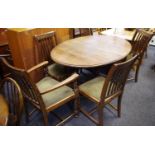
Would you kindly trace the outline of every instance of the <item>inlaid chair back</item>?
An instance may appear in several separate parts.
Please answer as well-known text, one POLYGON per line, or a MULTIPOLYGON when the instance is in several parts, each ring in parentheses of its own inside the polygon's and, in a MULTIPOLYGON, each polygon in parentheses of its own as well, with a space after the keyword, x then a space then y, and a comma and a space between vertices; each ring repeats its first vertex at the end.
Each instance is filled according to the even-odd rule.
POLYGON ((6 67, 7 69, 11 74, 10 76, 14 79, 16 80, 19 85, 23 93, 24 97, 28 100, 35 106, 42 110, 44 110, 44 108, 45 108, 41 97, 39 91, 36 86, 35 83, 32 82, 31 78, 30 78, 28 73, 23 69, 19 69, 10 65, 6 60, 6 59, 3 58, 1 59, 3 63, 6 67))
POLYGON ((39 55, 39 59, 41 59, 41 61, 51 61, 50 54, 51 51, 57 44, 56 34, 53 30, 52 32, 48 32, 43 34, 37 35, 34 36, 35 49, 37 50, 39 55))
POLYGON ((133 55, 137 54, 138 53, 144 53, 150 40, 151 40, 153 33, 145 31, 145 30, 140 29, 136 29, 136 31, 132 41, 132 49, 131 51, 133 55))
POLYGON ((21 117, 22 117, 23 105, 23 97, 21 89, 17 82, 13 79, 9 77, 5 77, 7 78, 4 78, 0 84, 0 89, 1 95, 2 93, 5 98, 8 104, 9 110, 9 120, 8 125, 20 125, 21 117))
POLYGON ((104 85, 102 90, 101 97, 101 102, 104 101, 106 102, 107 101, 110 99, 112 99, 121 94, 123 91, 127 78, 132 66, 136 60, 138 56, 139 55, 135 55, 134 57, 127 61, 122 63, 116 64, 113 65, 108 74, 104 85))

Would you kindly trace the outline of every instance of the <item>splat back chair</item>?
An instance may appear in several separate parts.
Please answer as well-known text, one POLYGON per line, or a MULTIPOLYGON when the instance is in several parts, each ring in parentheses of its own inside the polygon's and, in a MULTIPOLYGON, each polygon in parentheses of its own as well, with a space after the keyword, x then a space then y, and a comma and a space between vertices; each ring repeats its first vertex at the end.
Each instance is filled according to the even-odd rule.
POLYGON ((48 76, 45 77, 38 82, 36 83, 33 82, 28 74, 48 64, 48 62, 46 61, 35 66, 28 70, 20 69, 14 67, 8 64, 8 63, 3 57, 2 61, 3 63, 11 73, 11 77, 15 79, 20 86, 22 90, 23 95, 25 98, 27 100, 37 109, 42 113, 45 125, 48 125, 49 120, 48 119, 48 113, 53 111, 54 110, 67 103, 70 101, 75 100, 74 105, 75 103, 75 108, 72 114, 65 119, 63 120, 59 123, 56 125, 61 125, 66 121, 72 117, 77 113, 76 106, 78 102, 77 103, 78 94, 77 83, 76 81, 79 75, 75 73, 62 82, 58 82, 58 81, 48 76), (74 83, 74 89, 71 88, 65 85, 70 84, 70 83, 74 83))
MULTIPOLYGON (((142 28, 143 30, 148 32, 151 33, 152 33, 152 37, 155 35, 155 29, 153 28, 142 28)), ((149 44, 148 45, 145 51, 145 58, 149 57, 148 56, 148 52, 147 48, 148 48, 149 44)), ((153 38, 151 38, 151 39, 152 39, 153 38)), ((150 39, 150 41, 151 41, 151 40, 150 39)))
POLYGON ((80 34, 80 36, 84 36, 93 35, 93 32, 91 28, 79 28, 80 34))
POLYGON ((103 110, 106 104, 110 105, 113 109, 117 110, 118 117, 122 116, 121 115, 121 101, 123 93, 126 80, 130 70, 133 64, 137 58, 139 56, 135 55, 134 57, 127 61, 122 63, 114 64, 111 68, 106 78, 102 77, 104 76, 99 76, 79 86, 79 88, 80 94, 84 96, 96 104, 95 109, 93 109, 88 112, 84 109, 85 108, 80 107, 80 111, 96 124, 99 125, 103 125, 103 110), (117 107, 115 107, 110 103, 114 98, 118 98, 118 100, 117 107), (95 119, 92 115, 96 110, 97 112, 97 119, 95 119))
POLYGON ((36 35, 34 37, 34 43, 36 56, 40 61, 38 62, 49 61, 49 65, 47 67, 47 71, 48 75, 49 75, 54 78, 60 81, 64 79, 73 73, 71 68, 66 67, 53 62, 50 56, 50 53, 52 50, 57 44, 56 34, 53 30, 52 32, 42 33, 44 34, 36 35))
POLYGON ((83 36, 93 35, 93 32, 91 28, 72 28, 72 34, 73 38, 75 38, 83 36))
POLYGON ((133 56, 137 54, 139 54, 139 56, 137 60, 134 64, 132 68, 132 69, 135 73, 135 76, 127 80, 135 80, 136 83, 138 80, 138 76, 140 67, 142 63, 143 57, 147 47, 152 37, 153 33, 147 32, 144 30, 140 29, 136 29, 136 31, 132 41, 132 48, 131 52, 128 57, 127 59, 129 59, 133 56))
POLYGON ((9 117, 7 126, 8 125, 20 125, 23 109, 23 97, 21 89, 18 84, 15 80, 9 77, 7 77, 3 79, 0 84, 0 91, 1 93, 5 98, 7 102, 9 111, 9 117))

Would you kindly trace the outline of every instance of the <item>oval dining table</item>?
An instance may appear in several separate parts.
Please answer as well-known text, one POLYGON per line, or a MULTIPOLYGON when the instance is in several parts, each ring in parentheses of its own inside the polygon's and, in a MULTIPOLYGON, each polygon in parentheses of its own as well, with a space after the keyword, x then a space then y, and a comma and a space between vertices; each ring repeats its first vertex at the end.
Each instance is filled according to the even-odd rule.
POLYGON ((96 67, 103 66, 117 62, 123 59, 130 53, 131 49, 131 44, 127 41, 123 39, 116 37, 112 36, 100 35, 92 35, 94 36, 89 36, 81 37, 65 41, 56 46, 51 52, 51 56, 52 60, 59 64, 70 67, 81 68, 92 68, 96 67))

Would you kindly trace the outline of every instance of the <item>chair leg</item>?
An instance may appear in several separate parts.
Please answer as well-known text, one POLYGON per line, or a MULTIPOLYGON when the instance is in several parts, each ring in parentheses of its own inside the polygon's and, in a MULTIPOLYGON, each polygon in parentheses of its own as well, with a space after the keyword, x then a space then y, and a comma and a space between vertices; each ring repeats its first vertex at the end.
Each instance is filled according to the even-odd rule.
POLYGON ((98 124, 99 126, 103 126, 103 106, 98 105, 100 106, 97 107, 98 119, 98 124))
POLYGON ((145 58, 148 58, 148 54, 146 50, 145 53, 145 58))
POLYGON ((80 108, 80 97, 79 96, 77 97, 76 98, 74 102, 74 106, 75 108, 74 109, 75 117, 78 117, 79 116, 80 108))
MULTIPOLYGON (((24 104, 25 121, 26 121, 26 123, 29 123, 29 112, 28 111, 27 103, 24 101, 25 104, 24 104)), ((24 99, 25 100, 25 99, 24 99)))
POLYGON ((138 82, 138 79, 139 69, 136 69, 135 76, 135 82, 138 82))
POLYGON ((117 109, 117 113, 118 117, 121 117, 121 106, 122 96, 121 94, 118 98, 117 109))
POLYGON ((47 126, 48 126, 48 113, 46 112, 41 112, 43 113, 44 125, 47 126))

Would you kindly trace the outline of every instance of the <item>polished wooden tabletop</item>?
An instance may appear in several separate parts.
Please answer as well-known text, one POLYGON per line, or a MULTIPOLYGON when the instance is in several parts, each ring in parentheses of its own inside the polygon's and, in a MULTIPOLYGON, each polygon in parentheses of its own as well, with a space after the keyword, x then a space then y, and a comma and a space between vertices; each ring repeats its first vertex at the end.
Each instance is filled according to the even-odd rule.
POLYGON ((8 106, 6 101, 2 95, 0 95, 0 125, 7 125, 9 115, 8 106))
POLYGON ((127 41, 126 40, 111 36, 101 35, 92 35, 94 36, 89 36, 81 37, 69 40, 62 43, 55 47, 51 52, 51 57, 56 63, 67 66, 79 68, 89 68, 101 66, 113 63, 118 61, 126 57, 129 53, 131 49, 131 44, 127 41))
POLYGON ((102 34, 107 35, 114 36, 124 39, 129 40, 127 41, 132 41, 133 37, 135 33, 135 30, 129 31, 130 30, 126 30, 122 28, 123 29, 119 28, 115 28, 117 29, 114 28, 113 29, 109 29, 101 32, 99 33, 102 34))

